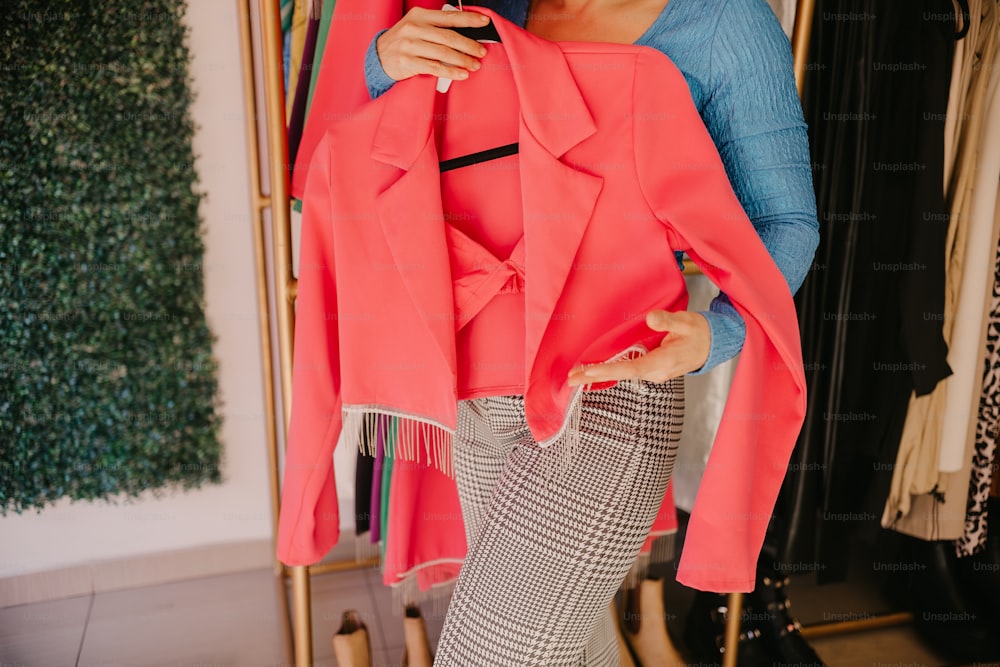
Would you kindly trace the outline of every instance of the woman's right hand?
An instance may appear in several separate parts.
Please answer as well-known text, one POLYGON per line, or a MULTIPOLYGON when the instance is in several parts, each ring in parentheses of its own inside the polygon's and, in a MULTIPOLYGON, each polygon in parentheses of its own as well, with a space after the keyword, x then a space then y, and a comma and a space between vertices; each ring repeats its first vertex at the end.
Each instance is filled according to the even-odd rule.
POLYGON ((463 79, 480 67, 479 58, 485 55, 486 49, 479 43, 447 28, 456 27, 481 27, 489 23, 489 18, 479 12, 432 10, 414 7, 393 26, 381 35, 376 42, 376 50, 383 69, 388 76, 397 81, 419 74, 429 74, 450 79, 463 79))

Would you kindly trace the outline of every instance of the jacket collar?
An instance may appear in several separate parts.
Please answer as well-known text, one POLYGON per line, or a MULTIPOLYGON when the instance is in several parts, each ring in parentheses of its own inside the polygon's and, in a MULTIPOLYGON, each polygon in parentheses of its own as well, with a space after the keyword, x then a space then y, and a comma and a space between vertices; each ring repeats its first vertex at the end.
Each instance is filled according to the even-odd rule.
MULTIPOLYGON (((470 6, 466 11, 476 11, 488 15, 497 29, 511 66, 524 124, 538 144, 557 159, 571 148, 596 132, 596 126, 561 50, 557 44, 532 35, 489 9, 470 6), (541 75, 537 68, 545 68, 541 75)), ((406 95, 395 95, 387 97, 374 137, 372 157, 405 170, 410 168, 427 141, 432 125, 429 110, 433 108, 436 78, 429 75, 420 75, 395 85, 415 88, 406 95), (414 109, 420 110, 415 118, 414 109)))

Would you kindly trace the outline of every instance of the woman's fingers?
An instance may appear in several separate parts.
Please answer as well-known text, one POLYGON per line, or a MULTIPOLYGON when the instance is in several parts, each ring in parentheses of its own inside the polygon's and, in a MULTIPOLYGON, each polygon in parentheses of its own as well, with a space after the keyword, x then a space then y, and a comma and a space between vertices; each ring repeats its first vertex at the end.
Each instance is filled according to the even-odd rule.
POLYGON ((664 382, 685 373, 683 359, 667 346, 662 346, 636 359, 592 365, 572 371, 568 379, 570 386, 620 380, 642 379, 651 382, 664 382))
POLYGON ((416 23, 426 23, 440 26, 453 27, 474 27, 486 25, 490 19, 484 14, 472 11, 435 10, 416 7, 410 9, 403 19, 409 18, 416 23))
POLYGON ((378 38, 376 48, 382 68, 389 77, 397 81, 419 74, 428 74, 450 78, 465 78, 469 72, 479 68, 479 57, 485 55, 486 50, 481 44, 450 29, 454 27, 470 27, 483 26, 489 22, 489 18, 480 13, 421 9, 413 8, 398 22, 378 38))
MULTIPOLYGON (((424 61, 431 61, 440 62, 458 69, 462 68, 473 71, 479 69, 480 63, 478 59, 458 52, 447 46, 429 41, 415 41, 409 48, 407 57, 409 66, 419 70, 429 67, 424 61)), ((419 71, 418 73, 436 74, 437 71, 419 71)))
POLYGON ((671 312, 659 310, 647 313, 647 325, 654 330, 668 333, 657 348, 642 356, 629 360, 597 364, 575 369, 568 376, 569 386, 576 386, 610 381, 636 379, 660 383, 701 368, 707 360, 711 344, 711 331, 707 321, 703 315, 687 311, 671 312))
POLYGON ((572 370, 568 378, 568 385, 575 386, 618 380, 636 379, 640 377, 640 371, 633 362, 634 360, 597 364, 572 370))

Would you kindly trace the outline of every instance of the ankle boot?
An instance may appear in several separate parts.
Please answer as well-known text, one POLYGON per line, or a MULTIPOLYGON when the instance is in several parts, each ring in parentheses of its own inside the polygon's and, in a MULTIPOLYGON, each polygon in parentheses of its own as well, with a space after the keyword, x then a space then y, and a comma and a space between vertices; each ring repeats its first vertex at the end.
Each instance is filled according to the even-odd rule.
POLYGON ((914 615, 915 625, 920 635, 938 650, 951 658, 970 662, 1000 660, 1000 641, 995 628, 978 610, 957 574, 957 559, 952 541, 927 541, 910 538, 907 542, 911 545, 911 560, 914 564, 906 591, 910 608, 914 615))
POLYGON ((334 655, 339 667, 371 667, 372 662, 371 655, 370 639, 366 627, 355 610, 349 610, 344 612, 341 625, 337 632, 332 639, 334 655))
POLYGON ((641 581, 637 587, 626 589, 623 593, 623 612, 620 617, 623 636, 641 666, 676 667, 687 665, 670 637, 666 623, 666 614, 663 604, 663 579, 647 579, 641 581))
POLYGON ((412 605, 408 605, 405 610, 404 621, 404 637, 405 647, 401 663, 402 667, 432 667, 433 659, 426 631, 426 626, 419 607, 412 605))
POLYGON ((635 660, 623 635, 621 625, 619 621, 618 606, 615 599, 612 599, 609 608, 609 612, 614 620, 614 625, 618 648, 620 667, 637 667, 635 660))
POLYGON ((977 611, 993 622, 995 628, 1000 622, 1000 499, 989 498, 988 536, 982 551, 974 555, 957 558, 957 572, 962 583, 963 589, 970 597, 977 611))
POLYGON ((769 571, 758 571, 756 587, 749 597, 751 609, 756 621, 755 625, 760 631, 762 640, 778 663, 814 667, 825 667, 823 662, 800 633, 801 626, 797 620, 793 618, 788 609, 790 605, 786 592, 789 578, 769 571))
MULTIPOLYGON (((684 632, 685 644, 699 665, 721 665, 725 648, 725 630, 729 612, 727 595, 705 592, 697 592, 688 614, 684 632)), ((754 620, 754 612, 749 606, 749 596, 744 596, 744 606, 740 615, 741 621, 737 652, 737 666, 742 667, 773 667, 777 662, 760 639, 761 634, 754 620)))

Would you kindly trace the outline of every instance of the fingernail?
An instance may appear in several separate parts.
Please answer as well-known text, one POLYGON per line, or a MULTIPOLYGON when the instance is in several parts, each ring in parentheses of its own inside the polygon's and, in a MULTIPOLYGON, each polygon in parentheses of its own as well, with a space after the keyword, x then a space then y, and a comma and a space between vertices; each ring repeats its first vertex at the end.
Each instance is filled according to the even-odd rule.
POLYGON ((460 79, 464 79, 468 78, 469 74, 468 71, 464 70, 460 70, 456 73, 456 77, 460 79))
POLYGON ((480 14, 478 19, 481 24, 485 24, 489 22, 489 17, 483 14, 480 14))
POLYGON ((476 70, 480 69, 481 65, 482 64, 478 61, 474 61, 474 62, 471 67, 471 69, 476 70))
POLYGON ((480 47, 478 52, 480 57, 485 56, 487 52, 486 48, 484 47, 480 47))

